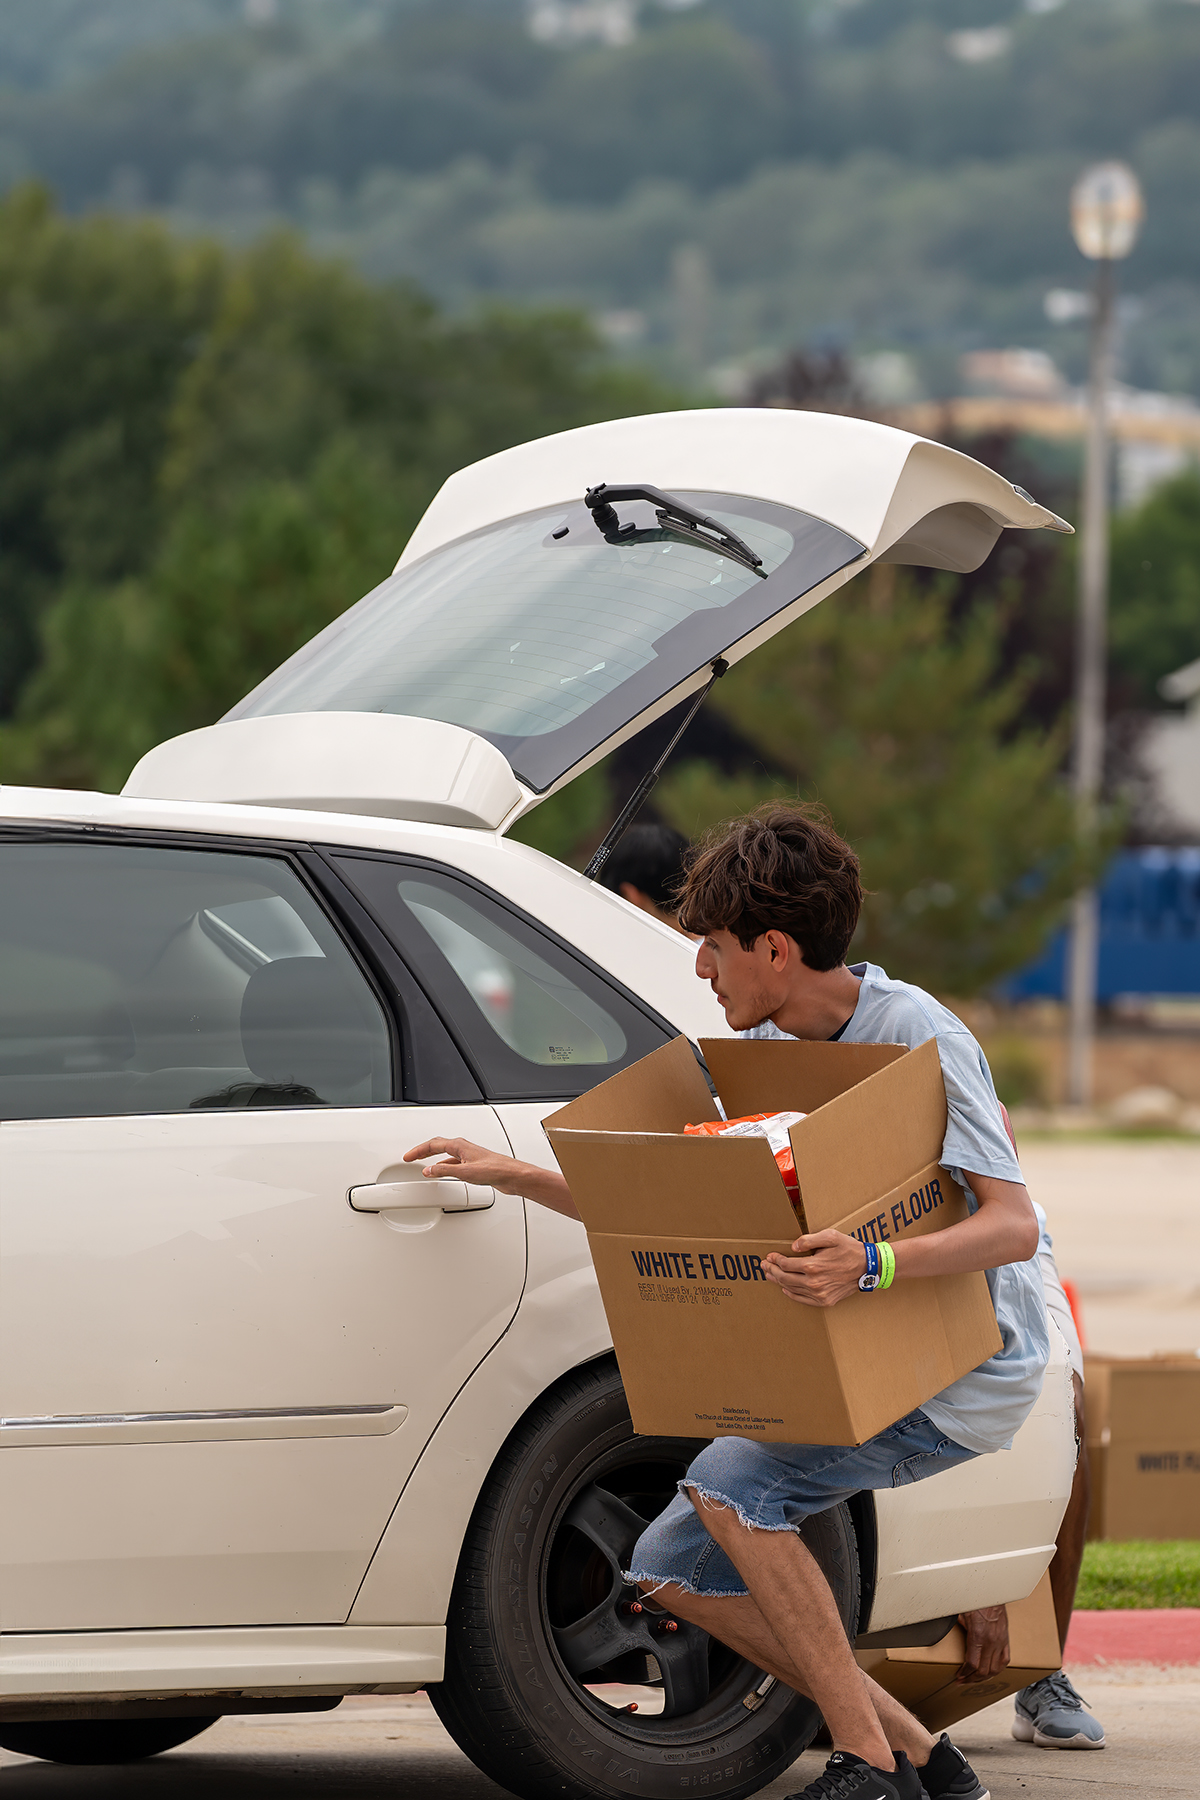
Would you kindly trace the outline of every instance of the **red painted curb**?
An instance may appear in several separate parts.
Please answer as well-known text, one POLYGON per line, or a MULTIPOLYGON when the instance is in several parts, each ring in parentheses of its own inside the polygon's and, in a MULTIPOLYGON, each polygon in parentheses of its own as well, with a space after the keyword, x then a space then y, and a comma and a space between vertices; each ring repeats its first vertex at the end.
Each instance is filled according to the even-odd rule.
POLYGON ((1200 1608, 1134 1610, 1076 1611, 1072 1616, 1064 1660, 1069 1665, 1140 1662, 1168 1665, 1200 1664, 1200 1608))

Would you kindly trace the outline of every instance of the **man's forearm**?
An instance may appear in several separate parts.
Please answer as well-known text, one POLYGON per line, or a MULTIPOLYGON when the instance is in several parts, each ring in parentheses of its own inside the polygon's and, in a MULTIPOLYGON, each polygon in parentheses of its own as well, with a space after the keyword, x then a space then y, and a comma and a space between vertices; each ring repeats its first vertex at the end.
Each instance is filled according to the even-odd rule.
POLYGON ((507 1192, 519 1194, 525 1198, 575 1220, 581 1219, 568 1185, 561 1173, 530 1164, 517 1164, 513 1179, 514 1185, 505 1187, 507 1192))
POLYGON ((917 1237, 902 1239, 894 1244, 897 1276, 908 1278, 977 1271, 1027 1260, 1037 1252, 1039 1233, 1032 1203, 1023 1185, 967 1173, 967 1178, 980 1204, 975 1214, 955 1225, 917 1237))

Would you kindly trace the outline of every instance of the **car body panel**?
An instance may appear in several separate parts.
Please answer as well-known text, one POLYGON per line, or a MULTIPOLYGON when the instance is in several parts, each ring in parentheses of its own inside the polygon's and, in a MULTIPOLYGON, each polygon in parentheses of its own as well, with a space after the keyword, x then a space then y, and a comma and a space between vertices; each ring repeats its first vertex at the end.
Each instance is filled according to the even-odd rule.
POLYGON ((871 1616, 864 1630, 885 1630, 918 1619, 943 1617, 966 1609, 962 1593, 970 1593, 970 1608, 1002 1603, 1029 1595, 1051 1560, 1075 1469, 1074 1404, 1065 1344, 1051 1320, 1051 1355, 1038 1402, 1014 1439, 1012 1449, 976 1458, 922 1482, 876 1493, 877 1573, 871 1616))
POLYGON ((123 789, 127 795, 204 799, 403 818, 491 830, 521 811, 527 795, 499 750, 484 739, 451 723, 386 714, 329 712, 296 713, 235 720, 180 735, 142 757, 123 789))
POLYGON ((0 1236, 4 1249, 0 1318, 0 1410, 6 1421, 0 1494, 0 1589, 5 1629, 26 1631, 335 1622, 344 1619, 403 1482, 443 1411, 515 1315, 526 1273, 523 1205, 505 1196, 484 1211, 442 1212, 437 1187, 422 1186, 419 1209, 370 1214, 350 1209, 348 1189, 417 1173, 395 1167, 411 1141, 466 1132, 502 1151, 507 1141, 491 1108, 480 1106, 269 1110, 11 1121, 0 1124, 0 1236), (196 1421, 179 1415, 201 1413, 210 1434, 230 1415, 230 1439, 196 1437, 196 1421), (156 1439, 129 1442, 129 1415, 156 1439), (322 1414, 332 1408, 336 1432, 321 1432, 322 1414), (391 1415, 354 1411, 383 1404, 391 1415), (297 1436, 281 1437, 298 1413, 297 1436))
MULTIPOLYGON (((478 1496, 509 1433, 541 1395, 570 1370, 611 1351, 611 1338, 581 1223, 529 1205, 529 1277, 516 1320, 451 1406, 401 1495, 349 1617, 350 1624, 419 1624, 444 1621, 460 1548, 478 1496)), ((527 1148, 539 1161, 535 1109, 501 1107, 517 1155, 527 1148)))
POLYGON ((544 505, 576 499, 597 482, 645 481, 669 492, 682 489, 750 495, 812 514, 861 542, 872 559, 893 547, 934 511, 962 502, 989 512, 998 527, 1072 529, 1055 515, 1016 491, 1010 482, 961 452, 871 420, 798 409, 717 408, 655 414, 580 427, 508 449, 458 471, 443 484, 410 538, 397 566, 405 566, 446 543, 494 522, 544 505))
POLYGON ((74 1703, 90 1698, 220 1695, 232 1691, 233 1698, 409 1691, 441 1679, 444 1661, 445 1627, 382 1628, 341 1626, 297 1626, 231 1630, 213 1629, 29 1634, 5 1633, 0 1637, 0 1717, 21 1717, 20 1700, 41 1701, 51 1695, 74 1703))

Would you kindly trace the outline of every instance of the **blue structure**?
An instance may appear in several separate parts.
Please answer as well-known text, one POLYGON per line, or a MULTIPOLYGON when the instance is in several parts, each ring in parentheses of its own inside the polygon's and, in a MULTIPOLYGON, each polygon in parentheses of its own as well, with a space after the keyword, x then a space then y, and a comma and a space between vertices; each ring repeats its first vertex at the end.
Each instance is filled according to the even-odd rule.
MULTIPOLYGON (((1100 938, 1097 996, 1102 1003, 1121 995, 1200 995, 1200 847, 1139 849, 1121 852, 1109 867, 1100 890, 1100 938)), ((1056 934, 1041 957, 999 985, 1005 999, 1065 998, 1066 931, 1056 934)))

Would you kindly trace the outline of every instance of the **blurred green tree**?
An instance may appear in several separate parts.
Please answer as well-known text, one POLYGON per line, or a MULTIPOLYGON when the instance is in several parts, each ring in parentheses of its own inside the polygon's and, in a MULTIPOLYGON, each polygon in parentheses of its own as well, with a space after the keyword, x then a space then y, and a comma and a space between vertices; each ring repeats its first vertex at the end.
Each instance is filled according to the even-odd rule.
POLYGON ((65 222, 41 194, 28 191, 8 202, 36 282, 0 227, 10 262, 0 265, 0 392, 39 427, 24 450, 12 416, 3 427, 15 451, 0 501, 19 522, 23 503, 41 527, 13 537, 0 585, 0 617, 25 638, 3 750, 6 779, 118 787, 135 759, 162 737, 211 722, 298 646, 388 573, 426 503, 452 469, 533 436, 679 401, 647 377, 608 365, 588 324, 574 313, 495 310, 450 320, 411 288, 373 286, 346 268, 311 257, 291 235, 275 234, 241 253, 176 242, 162 232, 114 221, 65 222), (117 353, 97 372, 96 318, 86 299, 98 268, 117 353))
POLYGON ((952 615, 953 582, 922 589, 910 578, 880 567, 818 607, 730 673, 709 699, 759 752, 760 764, 732 776, 696 760, 665 776, 655 796, 661 813, 693 837, 725 817, 780 794, 820 800, 860 855, 869 895, 854 952, 937 991, 969 996, 1035 953, 1058 922, 1081 873, 1068 794, 1061 778, 1065 735, 1022 716, 1029 676, 1000 673, 1001 616, 997 606, 981 606, 956 621, 952 615))
POLYGON ((1110 626, 1110 657, 1115 673, 1133 685, 1135 702, 1152 709, 1162 707, 1156 684, 1165 675, 1200 656, 1200 472, 1191 467, 1151 494, 1140 508, 1117 516, 1112 535, 1110 626))
POLYGON ((225 255, 211 245, 175 243, 156 225, 100 218, 69 220, 58 213, 45 189, 26 184, 0 202, 0 718, 11 710, 18 690, 37 658, 37 617, 68 572, 100 583, 142 566, 162 520, 157 476, 165 453, 173 395, 214 311, 225 255))

